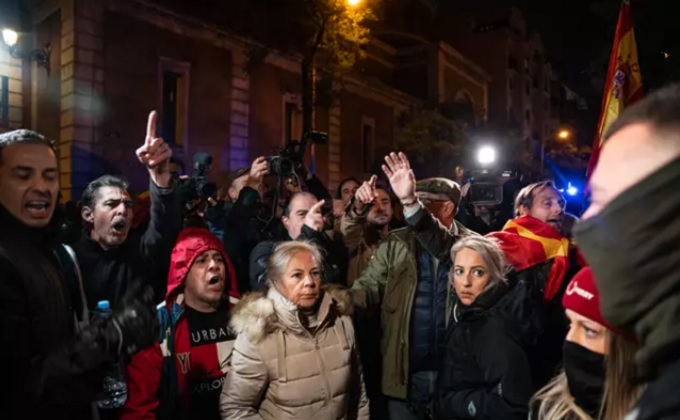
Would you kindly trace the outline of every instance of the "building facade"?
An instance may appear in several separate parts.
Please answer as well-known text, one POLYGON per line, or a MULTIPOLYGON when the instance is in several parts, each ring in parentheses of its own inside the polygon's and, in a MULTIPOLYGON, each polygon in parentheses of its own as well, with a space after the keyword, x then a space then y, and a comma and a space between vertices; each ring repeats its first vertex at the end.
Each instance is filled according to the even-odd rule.
MULTIPOLYGON (((214 158, 212 178, 223 184, 231 171, 247 166, 255 157, 279 152, 289 140, 301 136, 300 58, 269 49, 263 54, 255 54, 266 49, 256 38, 237 35, 230 28, 197 14, 186 13, 181 2, 154 0, 23 0, 24 8, 18 49, 26 51, 50 43, 48 66, 10 57, 4 45, 0 55, 0 122, 4 128, 30 127, 47 135, 58 143, 62 191, 65 199, 77 199, 87 182, 104 173, 123 173, 131 182, 133 191, 143 191, 148 178, 133 153, 144 141, 147 114, 154 109, 160 113, 159 133, 189 169, 194 152, 209 152, 214 158)), ((466 103, 474 119, 487 119, 490 75, 450 45, 415 34, 413 27, 390 32, 383 27, 367 45, 365 58, 355 66, 355 71, 343 80, 333 100, 315 110, 316 129, 329 133, 328 144, 315 146, 317 174, 332 190, 343 176, 364 176, 376 159, 375 152, 392 144, 397 117, 427 103, 466 103), (404 38, 418 39, 415 43, 403 43, 404 38)), ((431 1, 405 0, 425 6, 423 19, 434 19, 431 1)), ((226 4, 212 14, 229 13, 226 4)))
POLYGON ((490 74, 492 80, 489 86, 489 119, 495 122, 506 123, 511 127, 519 129, 524 139, 542 142, 555 134, 551 118, 551 95, 554 77, 552 65, 548 62, 543 44, 538 34, 530 34, 527 30, 526 23, 521 13, 517 8, 500 5, 496 2, 481 1, 461 5, 451 3, 441 17, 439 24, 443 38, 455 45, 458 50, 477 63, 490 74))

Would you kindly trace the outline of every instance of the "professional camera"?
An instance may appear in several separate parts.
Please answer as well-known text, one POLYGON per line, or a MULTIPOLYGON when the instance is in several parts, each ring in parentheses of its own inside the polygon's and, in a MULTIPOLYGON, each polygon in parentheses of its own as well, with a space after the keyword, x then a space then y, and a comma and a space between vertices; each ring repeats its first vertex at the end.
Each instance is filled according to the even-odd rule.
POLYGON ((310 141, 314 144, 325 144, 329 141, 327 133, 313 131, 304 136, 302 142, 292 141, 278 154, 270 156, 267 159, 270 165, 271 173, 283 177, 287 177, 293 175, 302 165, 302 161, 306 148, 307 141, 310 141))
POLYGON ((273 174, 282 176, 286 176, 291 174, 294 172, 297 165, 296 164, 294 156, 290 155, 288 149, 284 149, 282 152, 277 155, 270 156, 266 159, 270 165, 270 170, 273 174))
POLYGON ((311 131, 303 135, 302 141, 291 140, 282 151, 277 154, 267 157, 270 167, 270 172, 278 177, 278 182, 273 194, 271 215, 266 222, 265 229, 272 221, 276 212, 276 207, 287 182, 291 182, 294 186, 300 186, 300 176, 305 177, 303 159, 306 149, 306 145, 310 141, 314 144, 325 144, 329 141, 327 133, 311 131))
POLYGON ((214 198, 217 192, 217 188, 216 184, 208 181, 207 176, 212 164, 213 159, 211 155, 203 152, 197 152, 193 158, 193 170, 190 178, 184 179, 180 179, 177 187, 181 198, 182 202, 186 203, 201 198, 205 199, 210 198, 214 198))

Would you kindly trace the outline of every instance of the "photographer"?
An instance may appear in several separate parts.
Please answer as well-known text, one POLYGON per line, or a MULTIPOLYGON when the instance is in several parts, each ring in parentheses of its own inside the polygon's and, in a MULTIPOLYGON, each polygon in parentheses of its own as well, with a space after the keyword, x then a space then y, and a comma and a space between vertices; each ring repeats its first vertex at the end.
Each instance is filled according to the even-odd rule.
POLYGON ((228 190, 229 198, 234 201, 211 201, 205 213, 205 218, 211 231, 219 231, 223 232, 220 238, 223 242, 225 250, 233 262, 238 282, 239 289, 242 293, 250 290, 248 259, 255 246, 262 240, 264 223, 257 218, 261 208, 261 202, 260 191, 262 187, 263 179, 270 171, 269 163, 265 157, 258 157, 253 162, 250 168, 238 171, 228 190))

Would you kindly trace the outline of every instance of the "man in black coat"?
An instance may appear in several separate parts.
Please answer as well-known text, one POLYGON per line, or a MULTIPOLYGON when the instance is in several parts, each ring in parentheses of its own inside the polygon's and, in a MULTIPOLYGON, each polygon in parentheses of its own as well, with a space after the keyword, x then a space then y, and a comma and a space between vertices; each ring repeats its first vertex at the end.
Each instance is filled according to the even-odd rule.
POLYGON ((162 139, 155 136, 157 115, 154 110, 149 117, 145 144, 136 151, 139 161, 147 167, 150 175, 150 192, 151 208, 150 221, 142 235, 129 235, 133 220, 132 202, 126 181, 118 176, 105 175, 91 182, 83 192, 81 216, 86 226, 86 233, 73 246, 83 273, 85 292, 90 309, 94 308, 99 300, 109 300, 114 306, 135 283, 147 284, 153 286, 158 302, 164 297, 171 251, 181 227, 181 204, 173 186, 173 178, 168 165, 173 152, 162 139))
POLYGON ((0 419, 56 418, 91 419, 94 395, 100 389, 105 367, 119 355, 129 355, 153 342, 155 311, 149 295, 137 297, 130 293, 111 319, 88 324, 82 288, 77 273, 77 267, 67 251, 56 240, 58 222, 55 216, 59 186, 56 152, 52 144, 39 134, 28 130, 18 130, 0 135, 0 253, 0 360, 5 361, 2 373, 3 381, 8 385, 0 395, 0 419))

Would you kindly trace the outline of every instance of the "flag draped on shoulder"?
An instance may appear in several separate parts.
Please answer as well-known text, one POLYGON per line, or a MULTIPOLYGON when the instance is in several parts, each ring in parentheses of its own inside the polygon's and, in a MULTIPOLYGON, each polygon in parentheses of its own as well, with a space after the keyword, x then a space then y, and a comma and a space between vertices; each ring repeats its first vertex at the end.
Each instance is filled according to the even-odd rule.
POLYGON ((630 4, 630 0, 623 0, 621 6, 606 78, 601 112, 598 125, 598 129, 594 140, 591 157, 588 166, 587 177, 590 177, 597 163, 602 145, 603 137, 610 125, 620 114, 625 107, 639 100, 642 96, 642 80, 639 66, 637 48, 634 31, 630 4))
POLYGON ((551 300, 559 291, 569 267, 570 240, 548 224, 531 216, 523 216, 508 221, 501 232, 491 232, 488 236, 497 240, 501 249, 504 253, 507 263, 513 266, 514 270, 521 271, 552 260, 549 277, 544 290, 544 297, 546 301, 551 300))

